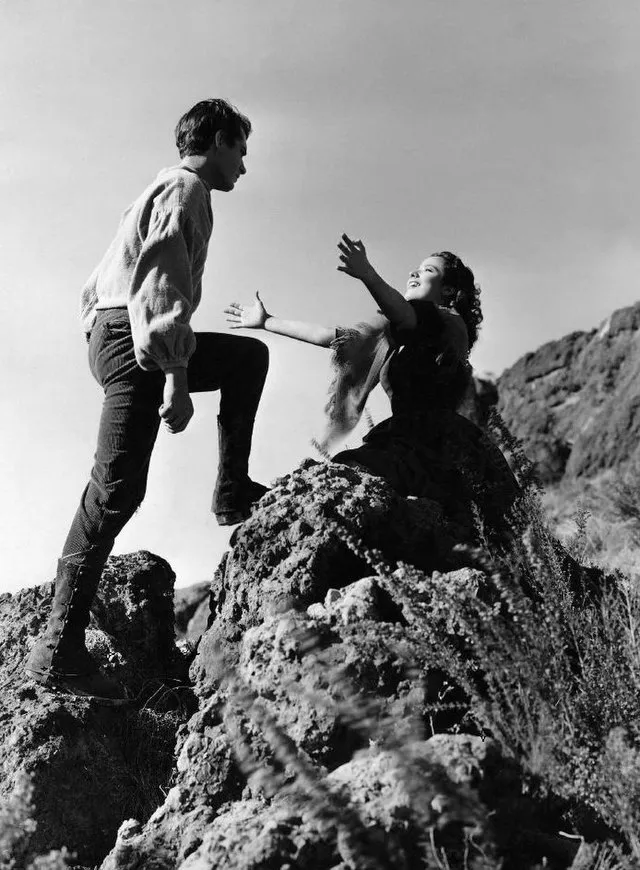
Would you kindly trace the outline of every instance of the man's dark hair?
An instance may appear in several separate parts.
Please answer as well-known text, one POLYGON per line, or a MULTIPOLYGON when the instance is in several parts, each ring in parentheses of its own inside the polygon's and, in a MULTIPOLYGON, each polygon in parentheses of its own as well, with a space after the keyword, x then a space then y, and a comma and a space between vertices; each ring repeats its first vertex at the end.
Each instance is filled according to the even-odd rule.
POLYGON ((231 145, 239 138, 242 131, 247 138, 251 131, 251 124, 248 118, 242 114, 232 105, 224 99, 207 99, 199 102, 181 117, 175 129, 176 144, 181 158, 205 153, 213 143, 216 132, 221 131, 226 142, 231 145))

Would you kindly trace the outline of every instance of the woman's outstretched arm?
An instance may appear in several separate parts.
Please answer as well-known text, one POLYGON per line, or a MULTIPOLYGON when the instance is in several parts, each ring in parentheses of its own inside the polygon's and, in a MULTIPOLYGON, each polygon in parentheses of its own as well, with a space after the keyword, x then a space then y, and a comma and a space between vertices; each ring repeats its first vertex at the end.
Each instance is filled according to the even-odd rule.
POLYGON ((401 293, 386 283, 378 274, 368 260, 365 247, 361 241, 353 241, 344 233, 338 245, 342 265, 336 268, 353 277, 360 279, 365 285, 383 313, 393 325, 403 329, 414 329, 417 324, 417 317, 413 308, 401 293))
POLYGON ((266 311, 258 292, 256 292, 255 299, 250 306, 244 306, 240 303, 234 302, 224 309, 231 329, 246 328, 261 329, 302 341, 325 347, 329 347, 336 336, 336 329, 316 324, 300 321, 285 320, 273 316, 266 311))

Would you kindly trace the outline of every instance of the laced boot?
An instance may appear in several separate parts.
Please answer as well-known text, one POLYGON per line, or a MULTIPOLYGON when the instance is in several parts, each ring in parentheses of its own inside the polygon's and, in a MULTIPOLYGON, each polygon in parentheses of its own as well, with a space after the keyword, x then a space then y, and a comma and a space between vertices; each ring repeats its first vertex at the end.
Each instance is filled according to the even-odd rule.
POLYGON ((218 437, 219 455, 218 474, 214 493, 212 509, 219 525, 233 525, 244 521, 250 516, 252 508, 269 489, 265 486, 250 479, 248 475, 248 462, 251 446, 251 439, 254 420, 237 417, 230 423, 218 416, 218 437))
POLYGON ((27 660, 26 671, 31 678, 50 689, 80 697, 93 698, 109 703, 126 703, 127 699, 119 684, 103 675, 85 646, 85 631, 89 620, 91 604, 99 581, 100 573, 61 559, 58 564, 52 609, 44 635, 34 645, 27 660))

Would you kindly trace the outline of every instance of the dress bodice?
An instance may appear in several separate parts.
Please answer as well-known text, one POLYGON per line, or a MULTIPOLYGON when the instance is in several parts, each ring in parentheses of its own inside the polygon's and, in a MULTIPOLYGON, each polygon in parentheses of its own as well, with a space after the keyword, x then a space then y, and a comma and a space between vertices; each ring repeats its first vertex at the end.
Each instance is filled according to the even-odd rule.
POLYGON ((465 393, 471 373, 467 357, 468 353, 467 332, 461 317, 447 309, 440 308, 429 302, 416 300, 411 302, 418 319, 416 327, 411 330, 390 329, 393 347, 380 372, 380 381, 391 402, 393 414, 413 415, 439 408, 455 410, 465 393))

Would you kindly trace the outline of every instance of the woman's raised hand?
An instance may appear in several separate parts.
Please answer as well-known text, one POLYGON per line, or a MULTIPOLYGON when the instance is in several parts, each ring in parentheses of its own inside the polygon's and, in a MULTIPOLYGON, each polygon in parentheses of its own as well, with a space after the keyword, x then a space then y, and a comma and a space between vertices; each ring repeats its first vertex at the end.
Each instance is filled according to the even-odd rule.
POLYGON ((228 315, 226 319, 232 329, 245 328, 263 328, 265 324, 266 319, 270 316, 267 312, 257 291, 252 305, 244 306, 237 302, 232 302, 224 311, 228 315))
POLYGON ((342 264, 336 268, 353 277, 358 278, 364 281, 371 275, 373 269, 367 257, 366 250, 364 245, 361 240, 352 241, 346 234, 343 234, 337 248, 341 252, 339 258, 342 264))

